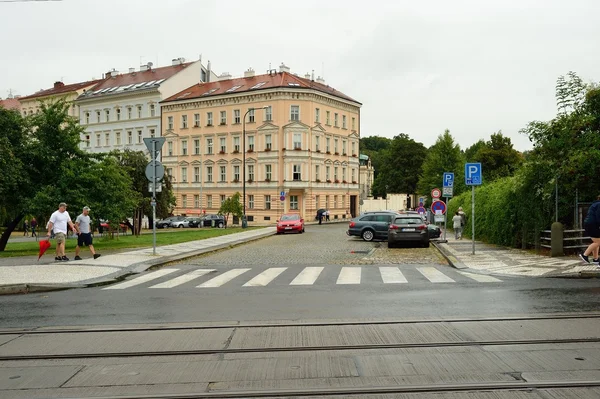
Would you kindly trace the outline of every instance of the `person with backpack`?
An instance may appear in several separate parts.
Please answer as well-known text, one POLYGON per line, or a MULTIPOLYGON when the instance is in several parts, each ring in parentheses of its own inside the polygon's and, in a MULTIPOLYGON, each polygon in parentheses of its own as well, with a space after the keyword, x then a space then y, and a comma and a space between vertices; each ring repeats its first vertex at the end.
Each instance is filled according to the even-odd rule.
POLYGON ((587 248, 583 254, 582 252, 579 256, 584 262, 599 265, 600 234, 600 195, 598 195, 596 201, 593 202, 588 210, 584 223, 585 234, 591 238, 592 242, 587 248), (589 255, 593 255, 592 261, 589 260, 589 255))

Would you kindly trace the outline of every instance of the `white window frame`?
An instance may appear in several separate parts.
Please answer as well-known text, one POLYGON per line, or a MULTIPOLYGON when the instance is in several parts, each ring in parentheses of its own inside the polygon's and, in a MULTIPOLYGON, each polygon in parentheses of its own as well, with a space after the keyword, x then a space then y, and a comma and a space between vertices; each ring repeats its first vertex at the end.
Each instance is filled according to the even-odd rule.
POLYGON ((183 129, 187 129, 188 127, 188 122, 187 115, 182 115, 181 118, 181 128, 183 129))
POLYGON ((212 199, 212 195, 208 194, 210 195, 207 195, 207 208, 212 208, 212 201, 213 203, 212 199))
POLYGON ((267 106, 269 107, 265 108, 264 117, 265 115, 265 121, 272 121, 272 106, 267 106))
POLYGON ((272 148, 272 135, 270 134, 266 134, 265 137, 265 149, 271 150, 272 148))
POLYGON ((187 140, 182 140, 181 145, 182 143, 182 155, 184 156, 188 155, 188 144, 187 140))
POLYGON ((248 150, 246 151, 254 151, 255 147, 254 142, 254 136, 248 136, 248 150))
POLYGON ((299 121, 300 119, 300 106, 298 105, 291 105, 290 108, 290 121, 299 121))
POLYGON ((225 111, 220 111, 220 125, 226 125, 227 123, 227 112, 225 111))
POLYGON ((133 132, 131 131, 127 131, 127 144, 132 145, 133 143, 133 132))
POLYGON ((150 111, 150 115, 151 117, 155 117, 156 115, 156 108, 155 104, 150 104, 149 107, 150 111))
POLYGON ((173 142, 169 141, 167 144, 167 155, 169 156, 173 156, 173 142))
POLYGON ((234 138, 233 136, 234 148, 234 152, 240 153, 240 138, 239 136, 235 136, 234 138))
POLYGON ((289 196, 290 200, 290 210, 297 210, 299 209, 298 196, 296 195, 291 195, 289 196))
POLYGON ((238 165, 234 165, 233 170, 233 178, 234 182, 236 182, 240 181, 240 166, 238 165))
MULTIPOLYGON (((194 182, 199 182, 201 181, 200 176, 200 167, 196 166, 194 168, 194 182)), ((197 209, 197 206, 196 207, 197 209)))
POLYGON ((297 132, 296 132, 294 133, 293 134, 293 148, 296 149, 302 149, 302 134, 297 132))
POLYGON ((248 209, 254 209, 254 195, 248 195, 248 209))
POLYGON ((270 210, 271 208, 271 195, 265 195, 264 198, 265 210, 270 210))
POLYGON ((266 166, 265 164, 265 179, 271 181, 272 179, 272 166, 271 164, 267 164, 266 166))
POLYGON ((194 127, 200 127, 200 115, 199 113, 195 113, 194 116, 194 127))
POLYGON ((234 124, 240 124, 241 122, 240 111, 239 109, 235 109, 234 112, 234 124))
POLYGON ((292 167, 292 173, 293 181, 302 181, 302 169, 301 164, 293 164, 292 167))
POLYGON ((213 113, 211 112, 207 112, 207 126, 213 126, 213 113))
POLYGON ((116 146, 120 146, 121 144, 121 132, 116 132, 115 135, 115 144, 116 146))
POLYGON ((181 170, 181 182, 183 183, 187 183, 187 167, 182 167, 181 170))
POLYGON ((226 153, 227 148, 226 147, 226 139, 225 137, 221 137, 220 140, 220 152, 225 153, 226 153))
POLYGON ((174 121, 173 120, 173 116, 168 116, 167 121, 167 128, 168 130, 172 130, 173 129, 173 125, 174 121))
POLYGON ((194 153, 195 155, 199 155, 200 153, 200 139, 194 139, 194 153))
POLYGON ((319 108, 315 108, 315 121, 316 123, 320 123, 320 110, 319 108))
POLYGON ((206 182, 208 183, 212 183, 213 181, 213 168, 214 167, 210 166, 205 167, 207 168, 206 178, 207 178, 206 182))
POLYGON ((255 111, 256 110, 252 109, 248 112, 248 119, 249 123, 254 123, 255 121, 255 111))
POLYGON ((213 139, 211 138, 207 138, 207 154, 209 155, 213 154, 213 139))
POLYGON ((254 165, 248 165, 247 169, 248 173, 248 181, 253 181, 255 180, 254 165))
POLYGON ((221 165, 219 168, 220 172, 220 178, 219 182, 225 182, 227 181, 226 174, 226 167, 225 165, 221 165))
POLYGON ((137 143, 139 144, 143 143, 143 132, 142 130, 138 130, 137 133, 137 143))

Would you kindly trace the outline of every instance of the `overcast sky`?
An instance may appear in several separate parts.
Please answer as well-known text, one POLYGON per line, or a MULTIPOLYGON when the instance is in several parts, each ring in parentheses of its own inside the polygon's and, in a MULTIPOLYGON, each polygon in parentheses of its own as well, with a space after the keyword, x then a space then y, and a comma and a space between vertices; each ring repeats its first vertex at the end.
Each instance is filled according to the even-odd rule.
POLYGON ((276 68, 283 62, 301 76, 314 70, 316 75, 324 76, 326 83, 361 102, 361 135, 391 137, 403 132, 429 147, 447 127, 463 149, 499 130, 512 139, 515 149, 531 149, 528 139, 517 132, 532 120, 548 120, 556 114, 554 88, 557 77, 573 69, 586 81, 600 81, 600 0, 447 0, 411 1, 305 0, 299 1, 227 0, 63 0, 59 2, 14 2, 20 0, 0 0, 0 98, 6 98, 10 89, 17 95, 27 95, 50 86, 57 80, 72 83, 100 77, 112 67, 120 71, 151 61, 157 66, 169 65, 173 58, 210 60, 215 73, 229 72, 236 78, 251 66, 259 73, 265 73, 269 66, 276 68))

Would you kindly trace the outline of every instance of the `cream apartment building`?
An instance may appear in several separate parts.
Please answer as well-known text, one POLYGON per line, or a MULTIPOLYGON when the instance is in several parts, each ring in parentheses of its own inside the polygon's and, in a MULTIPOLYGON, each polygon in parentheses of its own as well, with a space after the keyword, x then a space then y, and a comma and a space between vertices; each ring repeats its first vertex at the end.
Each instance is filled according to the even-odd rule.
POLYGON ((249 222, 275 221, 282 213, 300 213, 306 220, 313 220, 317 209, 328 208, 333 218, 348 218, 358 213, 360 112, 361 103, 325 84, 322 79, 313 80, 309 74, 301 77, 289 73, 289 68, 282 65, 279 70, 271 70, 268 74, 256 75, 253 70, 248 70, 243 78, 232 79, 226 74, 221 76, 219 81, 197 84, 161 102, 163 136, 167 139, 162 151, 162 162, 172 180, 177 203, 174 214, 192 215, 217 212, 222 202, 236 192, 243 193, 243 179, 246 179, 246 214, 249 222), (246 175, 242 176, 244 153, 246 161, 246 175), (243 135, 245 128, 245 148, 243 135))
POLYGON ((31 95, 20 97, 19 99, 23 116, 31 115, 39 111, 42 102, 54 102, 63 99, 70 105, 68 112, 69 116, 79 119, 78 109, 74 102, 82 93, 100 83, 103 80, 92 80, 88 81, 65 85, 62 81, 55 82, 52 88, 41 90, 31 95))

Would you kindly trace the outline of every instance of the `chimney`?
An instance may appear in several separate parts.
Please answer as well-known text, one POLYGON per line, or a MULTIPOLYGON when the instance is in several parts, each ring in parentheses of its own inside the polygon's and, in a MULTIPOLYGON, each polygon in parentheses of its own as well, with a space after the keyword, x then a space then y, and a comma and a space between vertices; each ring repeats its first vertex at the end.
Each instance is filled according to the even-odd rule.
POLYGON ((181 65, 185 62, 185 58, 181 57, 174 59, 172 59, 172 66, 181 65))
POLYGON ((280 73, 285 72, 289 73, 290 72, 290 68, 288 67, 282 62, 282 63, 279 68, 279 71, 280 73))
POLYGON ((150 65, 146 64, 140 66, 140 72, 146 71, 150 69, 150 65))
POLYGON ((107 72, 106 75, 107 79, 109 77, 111 77, 115 78, 117 76, 118 72, 117 70, 113 68, 113 69, 107 72))
POLYGON ((207 65, 207 74, 206 81, 207 83, 210 82, 211 78, 211 74, 212 72, 211 68, 211 64, 210 60, 208 60, 207 65))
POLYGON ((64 83, 59 81, 58 81, 54 83, 54 89, 58 89, 59 88, 64 87, 64 83))
POLYGON ((228 80, 232 78, 232 75, 228 72, 223 72, 218 78, 219 81, 224 80, 228 80))
POLYGON ((135 68, 129 68, 129 73, 134 73, 135 72, 135 68))
POLYGON ((244 73, 244 77, 253 77, 255 76, 255 72, 251 67, 246 71, 244 73))
POLYGON ((306 73, 304 77, 306 79, 310 79, 311 77, 312 76, 308 73, 306 73))
POLYGON ((318 83, 325 84, 325 80, 320 76, 318 76, 316 80, 318 83))

